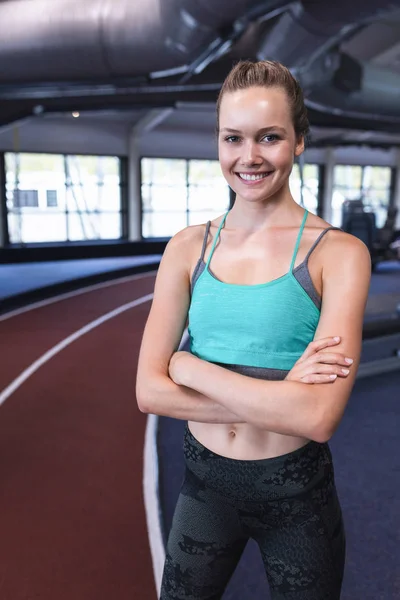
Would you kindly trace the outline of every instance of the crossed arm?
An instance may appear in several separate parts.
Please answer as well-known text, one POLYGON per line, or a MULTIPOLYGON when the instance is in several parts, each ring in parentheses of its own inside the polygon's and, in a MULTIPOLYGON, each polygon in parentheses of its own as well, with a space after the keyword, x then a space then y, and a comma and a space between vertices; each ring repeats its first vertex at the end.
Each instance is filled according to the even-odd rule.
MULTIPOLYGON (((316 340, 335 335, 341 336, 341 343, 335 350, 354 360, 349 377, 338 378, 329 385, 324 383, 311 385, 298 381, 265 381, 244 376, 201 360, 188 353, 175 353, 170 361, 172 343, 176 350, 184 325, 189 299, 175 296, 175 301, 180 302, 181 323, 170 323, 170 334, 159 354, 158 370, 150 367, 154 377, 158 372, 158 382, 146 387, 143 383, 146 378, 145 355, 149 359, 145 332, 139 367, 137 392, 139 405, 142 410, 195 421, 220 423, 245 422, 282 434, 300 436, 319 441, 327 441, 335 431, 342 417, 353 386, 360 358, 363 317, 368 293, 370 277, 370 258, 367 248, 357 239, 343 234, 331 246, 329 255, 324 263, 323 282, 323 302, 320 320, 315 336, 316 340), (167 384, 166 377, 169 373, 170 377, 167 384), (173 340, 172 330, 176 336, 173 340)), ((161 286, 164 294, 167 285, 172 284, 171 279, 165 278, 161 266, 157 285, 161 286)), ((184 268, 175 283, 182 282, 181 292, 184 296, 184 268)), ((150 329, 157 326, 157 316, 153 320, 150 314, 148 325, 150 329)), ((176 243, 171 249, 170 255, 175 253, 176 243)), ((156 304, 155 315, 160 311, 156 304)), ((154 299, 157 303, 157 288, 154 299)))

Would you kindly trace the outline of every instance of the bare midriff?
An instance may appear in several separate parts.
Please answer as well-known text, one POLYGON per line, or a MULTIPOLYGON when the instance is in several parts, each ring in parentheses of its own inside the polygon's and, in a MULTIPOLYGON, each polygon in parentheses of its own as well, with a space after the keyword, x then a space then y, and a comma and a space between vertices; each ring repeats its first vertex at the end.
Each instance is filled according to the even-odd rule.
POLYGON ((292 452, 306 445, 310 440, 305 438, 285 435, 265 430, 246 423, 228 424, 216 424, 204 423, 189 421, 189 428, 194 437, 204 446, 216 454, 238 460, 258 460, 275 457, 292 452))

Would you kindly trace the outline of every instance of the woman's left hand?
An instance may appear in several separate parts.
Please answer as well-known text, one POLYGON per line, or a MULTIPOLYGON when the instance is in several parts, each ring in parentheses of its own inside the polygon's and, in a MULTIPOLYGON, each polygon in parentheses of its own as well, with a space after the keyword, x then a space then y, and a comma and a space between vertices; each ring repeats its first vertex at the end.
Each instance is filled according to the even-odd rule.
POLYGON ((185 385, 185 374, 187 380, 188 370, 191 364, 197 358, 189 352, 183 351, 178 351, 173 354, 170 360, 169 367, 169 375, 172 380, 178 385, 185 385))

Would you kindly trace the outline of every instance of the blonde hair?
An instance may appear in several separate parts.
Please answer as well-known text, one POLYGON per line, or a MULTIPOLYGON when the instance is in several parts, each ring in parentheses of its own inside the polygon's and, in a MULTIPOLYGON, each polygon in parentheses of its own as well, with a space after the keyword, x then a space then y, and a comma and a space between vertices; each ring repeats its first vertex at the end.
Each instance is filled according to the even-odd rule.
POLYGON ((298 82, 284 65, 276 61, 263 60, 258 62, 246 61, 241 61, 236 64, 229 73, 224 82, 219 93, 217 104, 217 132, 219 129, 219 117, 221 101, 225 93, 232 92, 253 87, 278 88, 282 88, 287 94, 296 136, 302 136, 307 137, 309 133, 309 122, 306 108, 304 102, 303 92, 298 82))

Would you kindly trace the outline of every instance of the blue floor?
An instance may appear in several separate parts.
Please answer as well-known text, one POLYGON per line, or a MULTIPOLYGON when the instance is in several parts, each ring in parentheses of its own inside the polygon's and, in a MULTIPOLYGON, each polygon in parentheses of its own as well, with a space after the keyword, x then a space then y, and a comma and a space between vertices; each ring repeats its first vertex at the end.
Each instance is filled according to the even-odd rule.
MULTIPOLYGON (((72 260, 14 264, 0 264, 0 300, 8 299, 25 293, 55 285, 78 280, 97 275, 112 274, 122 270, 147 265, 157 265, 161 259, 161 255, 150 255, 148 256, 122 257, 72 260)), ((400 305, 400 262, 389 262, 379 264, 371 279, 370 296, 375 298, 374 305, 366 310, 366 320, 371 320, 379 313, 380 318, 392 314, 396 307, 398 294, 398 301, 400 305)))
MULTIPOLYGON (((399 498, 400 488, 400 459, 398 426, 400 414, 399 394, 400 384, 400 372, 357 381, 350 401, 341 424, 330 443, 334 461, 337 487, 342 506, 347 536, 347 556, 343 589, 341 600, 398 600, 400 596, 400 575, 399 558, 400 524, 399 498)), ((173 513, 183 475, 182 439, 185 422, 161 417, 159 430, 160 488, 165 534, 169 532, 173 513)), ((256 545, 250 541, 222 600, 266 600, 270 598, 260 556, 256 545)))
POLYGON ((0 265, 0 300, 6 299, 39 289, 58 284, 66 283, 93 276, 116 272, 122 270, 141 266, 158 264, 161 258, 158 254, 148 256, 124 257, 57 261, 0 265))
POLYGON ((399 293, 399 302, 400 300, 400 262, 389 261, 391 262, 382 263, 378 264, 372 275, 370 289, 370 294, 383 294, 396 292, 399 293))

